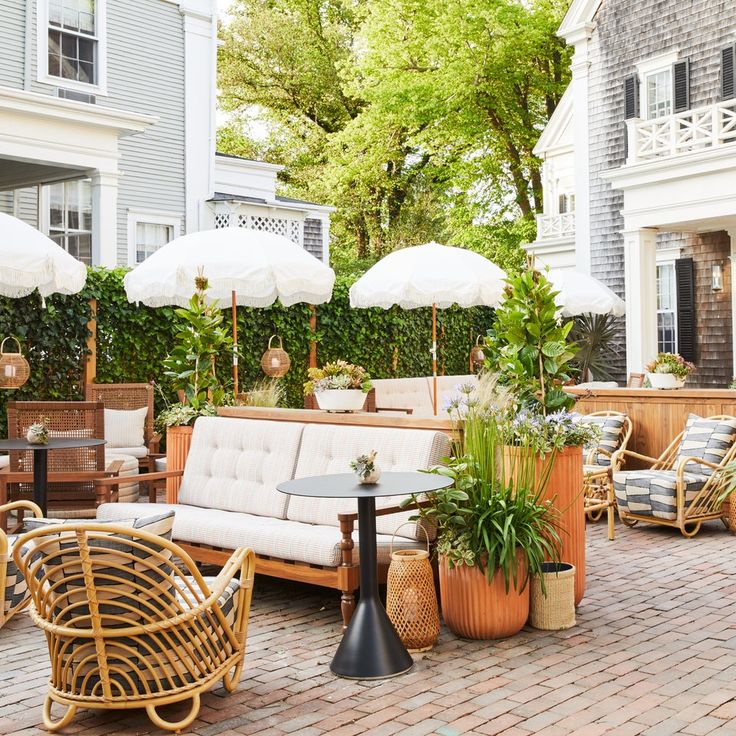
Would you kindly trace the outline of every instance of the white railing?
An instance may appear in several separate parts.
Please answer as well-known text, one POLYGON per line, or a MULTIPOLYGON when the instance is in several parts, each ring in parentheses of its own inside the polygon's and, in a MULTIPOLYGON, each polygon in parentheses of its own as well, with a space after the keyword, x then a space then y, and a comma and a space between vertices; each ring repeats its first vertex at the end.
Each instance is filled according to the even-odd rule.
POLYGON ((537 215, 536 219, 537 225, 537 240, 553 239, 575 235, 575 213, 563 213, 565 214, 545 215, 546 214, 537 215))
POLYGON ((628 141, 628 153, 627 164, 635 163, 639 161, 672 156, 725 145, 736 142, 736 98, 728 101, 694 109, 664 117, 649 120, 631 119, 627 121, 628 141))

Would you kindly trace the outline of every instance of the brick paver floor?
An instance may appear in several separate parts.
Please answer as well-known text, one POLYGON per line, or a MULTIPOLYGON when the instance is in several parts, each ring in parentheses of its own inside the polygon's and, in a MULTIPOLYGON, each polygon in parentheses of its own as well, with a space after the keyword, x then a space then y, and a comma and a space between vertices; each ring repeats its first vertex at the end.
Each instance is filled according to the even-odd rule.
MULTIPOLYGON (((494 643, 460 640, 444 629, 435 649, 417 660, 413 671, 397 679, 376 682, 339 680, 329 672, 329 663, 340 636, 338 602, 335 592, 258 578, 251 621, 246 670, 237 693, 228 696, 221 688, 203 696, 201 715, 189 732, 201 736, 255 734, 262 736, 300 736, 372 734, 436 735, 486 734, 562 736, 706 734, 736 734, 736 540, 715 522, 691 541, 668 529, 617 527, 617 540, 609 544, 602 524, 588 528, 588 591, 578 614, 578 626, 565 632, 549 633, 527 629, 514 638, 494 643)), ((0 734, 27 736, 39 733, 40 712, 48 666, 43 637, 24 612, 0 630, 0 734)), ((86 735, 156 733, 143 712, 80 712, 65 732, 86 735)))

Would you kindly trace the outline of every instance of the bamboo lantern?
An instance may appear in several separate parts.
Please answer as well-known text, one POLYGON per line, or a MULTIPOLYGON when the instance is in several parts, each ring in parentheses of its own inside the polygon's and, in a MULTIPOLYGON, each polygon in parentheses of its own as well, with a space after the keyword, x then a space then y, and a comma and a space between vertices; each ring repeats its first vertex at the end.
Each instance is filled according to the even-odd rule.
POLYGON ((480 334, 477 338, 475 346, 472 347, 470 352, 469 361, 470 369, 471 373, 478 373, 483 366, 485 361, 485 354, 483 348, 480 343, 482 337, 480 334))
POLYGON ((409 651, 419 652, 431 649, 438 639, 440 628, 438 607, 432 569, 429 560, 429 540, 426 550, 409 549, 392 551, 387 580, 387 613, 402 642, 409 651))
POLYGON ((268 348, 264 353, 261 359, 261 366, 264 373, 271 378, 278 378, 282 377, 289 371, 290 365, 290 359, 288 353, 284 350, 281 338, 274 334, 269 340, 268 348), (278 348, 272 348, 272 341, 277 337, 279 341, 278 348))
POLYGON ((29 364, 23 356, 21 352, 21 347, 17 338, 11 336, 5 338, 0 345, 0 389, 17 389, 24 385, 28 379, 30 374, 29 364), (5 345, 8 340, 14 340, 18 348, 17 352, 5 352, 5 345))

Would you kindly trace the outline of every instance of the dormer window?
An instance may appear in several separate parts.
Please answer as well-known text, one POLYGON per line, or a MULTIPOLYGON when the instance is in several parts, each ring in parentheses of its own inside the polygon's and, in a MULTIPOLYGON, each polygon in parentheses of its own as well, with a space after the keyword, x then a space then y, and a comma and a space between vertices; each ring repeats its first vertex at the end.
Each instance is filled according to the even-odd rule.
POLYGON ((104 0, 39 0, 39 80, 63 88, 87 91, 93 86, 98 93, 103 93, 104 31, 104 0))
POLYGON ((668 67, 646 75, 644 88, 646 97, 646 107, 645 105, 647 119, 658 118, 672 114, 672 98, 673 94, 672 73, 671 65, 668 67))

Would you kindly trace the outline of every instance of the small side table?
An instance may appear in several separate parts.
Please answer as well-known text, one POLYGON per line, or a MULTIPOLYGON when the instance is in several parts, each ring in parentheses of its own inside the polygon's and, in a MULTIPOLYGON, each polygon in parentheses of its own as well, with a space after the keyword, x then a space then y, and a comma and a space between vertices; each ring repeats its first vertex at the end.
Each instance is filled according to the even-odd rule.
POLYGON ((360 595, 358 604, 331 664, 332 672, 339 676, 354 679, 383 679, 407 672, 413 665, 413 661, 394 628, 379 597, 378 589, 375 499, 379 497, 428 493, 450 486, 453 481, 445 476, 416 472, 384 472, 378 484, 370 485, 360 484, 354 473, 335 474, 290 480, 277 485, 277 490, 291 495, 332 498, 356 498, 358 502, 360 572, 360 595))
POLYGON ((0 440, 0 450, 11 451, 33 451, 34 501, 41 509, 45 517, 47 513, 47 481, 48 477, 47 464, 47 455, 49 450, 81 448, 97 446, 106 443, 105 439, 89 438, 50 438, 46 444, 32 444, 23 439, 10 439, 0 440))

